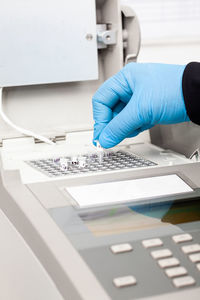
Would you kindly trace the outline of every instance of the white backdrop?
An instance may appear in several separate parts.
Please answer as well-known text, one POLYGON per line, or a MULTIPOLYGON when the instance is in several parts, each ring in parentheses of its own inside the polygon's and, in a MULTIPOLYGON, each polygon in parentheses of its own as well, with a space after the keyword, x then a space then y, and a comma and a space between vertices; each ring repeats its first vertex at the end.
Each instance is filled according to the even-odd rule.
POLYGON ((200 0, 124 0, 121 2, 131 4, 137 14, 140 21, 142 37, 142 44, 140 54, 137 60, 141 62, 148 61, 157 62, 176 63, 185 64, 191 61, 200 61, 200 0))

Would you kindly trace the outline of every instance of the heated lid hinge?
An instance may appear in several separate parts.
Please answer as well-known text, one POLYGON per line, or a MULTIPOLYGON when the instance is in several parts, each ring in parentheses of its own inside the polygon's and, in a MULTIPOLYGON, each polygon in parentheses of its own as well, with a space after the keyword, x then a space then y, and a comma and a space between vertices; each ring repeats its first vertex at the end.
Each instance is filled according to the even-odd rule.
MULTIPOLYGON (((27 143, 27 141, 31 142, 32 144, 35 143, 35 144, 44 143, 44 142, 38 139, 36 139, 32 137, 24 136, 26 137, 21 137, 7 138, 3 138, 0 142, 0 147, 2 147, 9 144, 14 143, 19 145, 20 144, 22 145, 27 143)), ((55 143, 61 141, 65 141, 66 139, 66 134, 62 134, 64 135, 58 135, 53 137, 49 137, 50 140, 55 143)))
MULTIPOLYGON (((65 141, 66 139, 66 135, 65 134, 61 135, 60 135, 53 137, 48 138, 53 142, 55 143, 61 141, 65 141)), ((44 143, 42 141, 38 139, 34 139, 34 140, 36 144, 39 143, 44 143)))

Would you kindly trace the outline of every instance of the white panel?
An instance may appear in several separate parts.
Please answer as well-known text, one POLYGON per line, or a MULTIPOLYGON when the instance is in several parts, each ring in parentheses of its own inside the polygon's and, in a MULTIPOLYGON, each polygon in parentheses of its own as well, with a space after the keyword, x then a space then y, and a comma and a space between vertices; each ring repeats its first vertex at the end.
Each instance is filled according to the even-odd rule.
POLYGON ((154 197, 159 197, 176 194, 191 192, 192 190, 181 178, 174 174, 173 175, 169 175, 153 177, 130 180, 88 185, 70 187, 66 188, 69 193, 81 208, 85 207, 97 205, 108 205, 114 203, 121 203, 127 201, 134 201, 147 198, 154 197))
POLYGON ((1 38, 0 57, 0 86, 12 86, 34 84, 73 81, 96 79, 98 75, 96 38, 96 12, 94 0, 75 0, 71 1, 67 0, 29 0, 0 0, 0 34, 1 38), (87 34, 91 34, 93 38, 91 40, 86 38, 87 34))

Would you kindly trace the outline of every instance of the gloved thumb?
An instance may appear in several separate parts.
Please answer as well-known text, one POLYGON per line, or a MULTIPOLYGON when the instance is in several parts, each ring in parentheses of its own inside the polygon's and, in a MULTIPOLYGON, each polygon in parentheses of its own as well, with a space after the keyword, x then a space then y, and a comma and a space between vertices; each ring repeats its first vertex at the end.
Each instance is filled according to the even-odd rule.
POLYGON ((140 128, 144 125, 140 117, 137 98, 135 94, 134 93, 132 97, 130 100, 123 110, 113 118, 103 130, 100 135, 99 137, 99 141, 102 147, 105 148, 109 148, 113 147, 119 143, 124 139, 127 137, 131 136, 135 136, 140 132, 140 128))

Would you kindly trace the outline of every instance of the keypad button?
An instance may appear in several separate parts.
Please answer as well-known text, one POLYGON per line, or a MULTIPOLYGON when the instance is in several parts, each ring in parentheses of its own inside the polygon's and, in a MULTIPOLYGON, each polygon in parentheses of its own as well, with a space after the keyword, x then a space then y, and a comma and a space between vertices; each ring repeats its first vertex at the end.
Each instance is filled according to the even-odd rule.
POLYGON ((111 251, 115 254, 129 252, 133 250, 133 247, 128 243, 123 243, 125 244, 121 244, 113 245, 110 247, 111 251))
POLYGON ((197 264, 196 265, 197 268, 200 272, 200 263, 199 263, 197 264))
POLYGON ((175 287, 179 288, 187 286, 194 285, 195 283, 195 279, 193 277, 189 276, 186 276, 182 277, 173 279, 173 283, 175 287))
POLYGON ((188 254, 200 251, 200 244, 191 244, 193 245, 182 246, 182 251, 186 254, 188 254))
POLYGON ((170 267, 177 266, 181 263, 180 262, 177 258, 171 257, 173 258, 170 258, 158 260, 158 263, 161 268, 165 268, 170 267))
POLYGON ((187 274, 187 270, 183 267, 181 266, 179 267, 169 268, 165 270, 166 275, 171 278, 180 276, 185 275, 187 274))
POLYGON ((192 234, 180 234, 178 235, 174 235, 172 238, 175 243, 178 243, 190 241, 193 239, 191 235, 192 234))
POLYGON ((151 253, 151 255, 154 259, 158 259, 172 256, 172 252, 168 249, 163 249, 161 250, 152 251, 151 253))
POLYGON ((195 253, 197 254, 193 254, 189 255, 189 258, 192 262, 197 263, 195 262, 200 262, 200 253, 195 253))
POLYGON ((135 285, 137 282, 135 277, 130 275, 129 276, 125 276, 116 278, 113 280, 114 285, 119 288, 129 286, 135 285))
POLYGON ((163 244, 162 240, 158 238, 153 239, 143 240, 142 243, 145 248, 149 248, 153 247, 162 246, 163 244))

